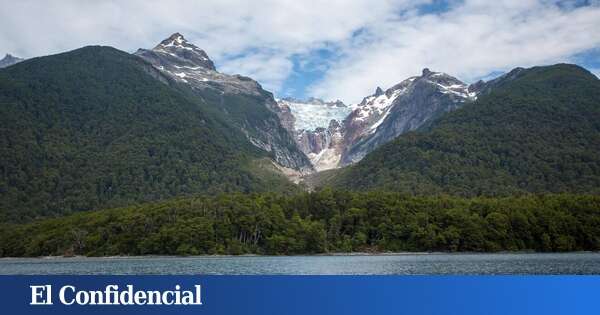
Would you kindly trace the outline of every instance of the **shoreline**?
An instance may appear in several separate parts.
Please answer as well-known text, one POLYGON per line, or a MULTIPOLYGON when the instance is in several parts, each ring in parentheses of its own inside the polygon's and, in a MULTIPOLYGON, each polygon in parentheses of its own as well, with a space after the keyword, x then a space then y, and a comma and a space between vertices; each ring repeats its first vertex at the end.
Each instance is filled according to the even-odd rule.
POLYGON ((115 259, 142 259, 165 258, 202 258, 206 259, 211 258, 236 258, 277 257, 342 257, 346 256, 350 257, 371 256, 417 256, 440 255, 513 255, 538 254, 600 254, 598 251, 581 251, 559 252, 514 251, 503 251, 499 252, 377 252, 379 253, 365 252, 335 253, 309 254, 299 255, 266 255, 254 254, 232 255, 192 255, 188 256, 166 255, 145 255, 129 256, 125 255, 111 256, 83 256, 79 255, 73 256, 50 256, 28 257, 0 257, 0 261, 28 259, 29 260, 45 260, 96 259, 106 260, 115 259))

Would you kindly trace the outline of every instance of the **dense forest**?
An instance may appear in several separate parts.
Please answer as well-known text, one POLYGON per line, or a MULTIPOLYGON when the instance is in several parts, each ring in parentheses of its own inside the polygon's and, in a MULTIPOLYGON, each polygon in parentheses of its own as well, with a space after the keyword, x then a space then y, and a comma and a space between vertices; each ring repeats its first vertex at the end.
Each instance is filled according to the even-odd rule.
POLYGON ((586 70, 574 65, 559 64, 552 66, 518 69, 491 84, 478 100, 444 116, 425 129, 403 135, 370 153, 359 163, 341 170, 317 175, 317 185, 357 190, 380 189, 417 194, 430 194, 443 193, 466 196, 505 196, 527 192, 536 193, 555 192, 600 193, 600 80, 586 70))
POLYGON ((403 135, 369 154, 356 165, 316 175, 306 181, 317 190, 309 193, 280 174, 272 162, 274 153, 254 147, 246 138, 268 139, 275 135, 285 146, 294 144, 268 108, 252 109, 259 102, 251 97, 200 92, 182 88, 138 57, 107 47, 87 47, 66 53, 28 60, 0 71, 0 256, 90 255, 307 254, 343 252, 456 251, 555 251, 600 250, 600 81, 584 69, 569 64, 521 69, 487 84, 478 99, 420 129, 403 135))
MULTIPOLYGON (((268 154, 251 145, 239 130, 232 127, 227 117, 212 104, 181 92, 171 86, 171 82, 139 57, 108 47, 93 46, 57 55, 31 59, 0 71, 0 220, 23 221, 38 217, 66 214, 77 211, 121 206, 137 202, 170 198, 176 196, 233 191, 250 192, 274 190, 290 191, 298 188, 263 165, 268 154)), ((237 99, 231 98, 229 107, 234 107, 237 99)))
POLYGON ((355 193, 325 189, 319 192, 289 196, 271 193, 257 194, 224 194, 213 197, 182 198, 115 209, 77 213, 65 217, 42 220, 26 224, 0 226, 0 256, 85 255, 142 255, 149 254, 182 255, 213 254, 305 254, 362 251, 481 251, 524 250, 549 251, 600 250, 600 196, 560 194, 554 195, 526 195, 501 198, 465 198, 446 196, 417 197, 398 193, 381 192, 355 193))

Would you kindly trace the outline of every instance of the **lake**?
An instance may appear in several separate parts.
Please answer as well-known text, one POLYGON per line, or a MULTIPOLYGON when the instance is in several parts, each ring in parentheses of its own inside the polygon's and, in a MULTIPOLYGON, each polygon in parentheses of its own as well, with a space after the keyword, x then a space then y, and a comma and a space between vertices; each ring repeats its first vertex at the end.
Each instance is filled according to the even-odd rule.
POLYGON ((245 275, 268 274, 321 275, 420 275, 469 274, 480 275, 529 274, 600 274, 600 253, 537 253, 461 254, 422 254, 303 256, 208 256, 186 257, 132 257, 88 258, 81 257, 69 258, 8 258, 0 259, 0 274, 78 274, 218 274, 245 275))

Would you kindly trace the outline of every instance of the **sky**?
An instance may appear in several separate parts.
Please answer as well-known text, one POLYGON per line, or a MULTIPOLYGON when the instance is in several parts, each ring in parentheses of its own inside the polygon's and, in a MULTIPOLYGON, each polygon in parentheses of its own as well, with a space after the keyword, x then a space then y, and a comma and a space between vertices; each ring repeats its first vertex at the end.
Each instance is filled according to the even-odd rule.
POLYGON ((188 41, 204 49, 215 63, 219 72, 245 75, 255 79, 278 97, 306 98, 311 96, 354 103, 373 93, 376 87, 388 88, 409 77, 420 74, 424 67, 450 74, 466 82, 496 76, 513 68, 566 62, 578 64, 600 76, 600 0, 553 1, 549 0, 451 0, 447 1, 431 0, 332 0, 324 1, 302 0, 232 0, 172 1, 138 0, 121 1, 61 0, 48 1, 28 0, 0 0, 0 52, 28 58, 62 52, 88 45, 108 45, 129 52, 142 48, 151 48, 174 32, 182 33, 188 41))

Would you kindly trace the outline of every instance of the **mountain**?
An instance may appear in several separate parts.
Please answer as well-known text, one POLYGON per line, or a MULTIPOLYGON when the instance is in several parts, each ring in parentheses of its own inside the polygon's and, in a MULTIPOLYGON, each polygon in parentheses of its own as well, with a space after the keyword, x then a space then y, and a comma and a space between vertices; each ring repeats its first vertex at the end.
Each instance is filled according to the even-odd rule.
MULTIPOLYGON (((445 113, 459 108, 464 104, 476 99, 477 93, 466 84, 449 75, 424 69, 422 75, 409 78, 386 90, 377 87, 375 93, 364 98, 361 103, 345 107, 342 102, 328 103, 315 99, 310 103, 293 100, 281 100, 279 105, 289 107, 295 121, 296 139, 300 148, 309 158, 317 171, 329 170, 358 162, 368 153, 404 133, 422 127, 445 113)), ((478 86, 481 90, 489 88, 481 81, 478 86)))
POLYGON ((265 91, 256 81, 244 76, 223 74, 217 71, 215 65, 209 58, 205 51, 188 42, 181 34, 175 33, 150 50, 146 49, 139 49, 135 54, 150 63, 163 74, 177 82, 181 89, 186 90, 192 95, 207 102, 216 104, 215 109, 221 111, 229 122, 244 134, 249 141, 257 147, 270 153, 272 158, 283 167, 292 169, 301 173, 313 171, 307 156, 297 148, 293 135, 285 127, 282 122, 287 118, 286 113, 277 103, 270 92, 265 91))
POLYGON ((292 98, 285 98, 278 100, 278 104, 282 112, 286 112, 286 115, 282 115, 282 119, 286 121, 285 126, 295 137, 296 143, 299 148, 310 160, 313 167, 318 171, 334 168, 339 164, 339 157, 341 153, 339 149, 342 138, 343 140, 341 122, 352 110, 341 101, 327 102, 317 98, 310 98, 306 100, 300 100, 292 98))
POLYGON ((300 130, 297 135, 297 143, 300 148, 310 159, 312 164, 317 171, 322 171, 332 169, 339 167, 341 157, 344 147, 344 129, 341 122, 332 118, 327 128, 320 127, 313 130, 300 130))
POLYGON ((484 85, 478 84, 480 95, 476 101, 466 103, 463 107, 445 115, 418 131, 407 133, 369 153, 361 162, 334 173, 328 173, 323 185, 330 185, 352 189, 382 189, 421 194, 444 193, 463 195, 504 195, 527 192, 561 192, 600 193, 600 80, 586 70, 575 65, 560 64, 526 69, 518 68, 499 78, 484 85))
POLYGON ((13 56, 9 54, 5 54, 7 55, 2 59, 0 61, 0 68, 4 68, 15 64, 20 62, 24 60, 24 59, 13 56))
POLYGON ((457 109, 465 103, 474 100, 476 96, 475 92, 469 91, 468 85, 449 75, 424 69, 421 76, 411 77, 384 91, 379 86, 374 94, 363 99, 361 103, 354 106, 354 110, 344 122, 345 131, 344 140, 346 147, 341 158, 341 165, 346 165, 354 163, 362 159, 365 155, 381 145, 394 139, 401 134, 418 128, 447 112, 457 109))
POLYGON ((318 128, 326 128, 329 124, 331 120, 336 120, 340 122, 351 112, 351 109, 339 100, 334 102, 326 102, 317 98, 310 98, 306 100, 300 100, 292 98, 286 98, 278 100, 279 105, 289 107, 295 119, 294 129, 298 131, 305 130, 312 131, 318 128))
POLYGON ((285 178, 272 172, 268 153, 251 144, 244 133, 232 125, 228 116, 216 108, 222 104, 185 93, 172 78, 138 57, 109 47, 91 46, 56 55, 30 59, 0 70, 0 175, 0 221, 4 219, 16 221, 76 211, 110 207, 189 194, 229 191, 258 191, 295 189, 285 178))

